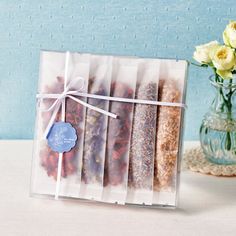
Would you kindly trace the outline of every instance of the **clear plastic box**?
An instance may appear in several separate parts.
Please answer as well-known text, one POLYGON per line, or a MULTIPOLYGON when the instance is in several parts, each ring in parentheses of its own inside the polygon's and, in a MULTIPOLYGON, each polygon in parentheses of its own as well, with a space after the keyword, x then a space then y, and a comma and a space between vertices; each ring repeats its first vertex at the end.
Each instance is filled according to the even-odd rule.
POLYGON ((41 51, 36 121, 31 182, 31 195, 38 196, 65 199, 71 198, 86 201, 139 206, 156 208, 161 207, 175 208, 177 204, 180 174, 180 165, 182 153, 182 144, 188 62, 184 60, 149 58, 126 57, 63 52, 41 51), (48 140, 51 130, 50 121, 70 123, 76 132, 77 140, 70 150, 59 154, 49 145, 48 140), (119 117, 113 118, 83 104, 89 104, 119 117), (73 92, 61 98, 65 88, 73 92), (113 101, 114 98, 127 98, 130 101, 113 101), (161 104, 145 104, 145 101, 161 102, 161 104), (91 97, 95 94, 104 98, 91 97), (61 157, 61 170, 58 165, 61 157), (78 90, 78 94, 72 93, 78 90))

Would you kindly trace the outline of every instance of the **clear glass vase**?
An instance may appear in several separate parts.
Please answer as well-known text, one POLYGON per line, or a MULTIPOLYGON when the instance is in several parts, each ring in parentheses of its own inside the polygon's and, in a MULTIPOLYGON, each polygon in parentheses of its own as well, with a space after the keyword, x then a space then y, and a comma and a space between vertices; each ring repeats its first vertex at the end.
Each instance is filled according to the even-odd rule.
POLYGON ((206 158, 213 163, 225 165, 236 164, 236 102, 235 98, 236 90, 236 85, 235 80, 231 79, 225 80, 221 78, 217 75, 212 75, 209 79, 215 90, 215 97, 208 112, 205 115, 200 128, 200 140, 202 148, 206 158))

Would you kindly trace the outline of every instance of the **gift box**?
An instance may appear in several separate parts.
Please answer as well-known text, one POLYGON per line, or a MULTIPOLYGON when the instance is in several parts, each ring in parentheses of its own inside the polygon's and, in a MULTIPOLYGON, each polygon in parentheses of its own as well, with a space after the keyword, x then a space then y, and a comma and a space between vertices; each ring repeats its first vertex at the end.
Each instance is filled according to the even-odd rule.
POLYGON ((180 163, 181 157, 185 100, 187 62, 183 60, 150 58, 127 57, 64 52, 41 51, 40 60, 40 71, 37 98, 37 108, 31 183, 31 195, 43 196, 66 199, 71 198, 86 200, 129 205, 138 205, 150 207, 176 207, 179 184, 180 163))

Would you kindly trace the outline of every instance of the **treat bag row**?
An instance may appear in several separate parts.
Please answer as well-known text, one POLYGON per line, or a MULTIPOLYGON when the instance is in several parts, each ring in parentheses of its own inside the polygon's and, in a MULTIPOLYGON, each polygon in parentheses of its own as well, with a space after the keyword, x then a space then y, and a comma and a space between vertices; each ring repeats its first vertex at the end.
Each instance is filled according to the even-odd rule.
MULTIPOLYGON (((63 197, 70 197, 88 199, 122 204, 129 203, 150 205, 155 204, 175 204, 178 181, 178 161, 181 131, 181 108, 151 105, 147 105, 104 100, 93 98, 79 97, 79 99, 91 105, 118 115, 117 120, 84 106, 69 98, 66 98, 66 105, 65 122, 69 122, 75 128, 77 136, 76 146, 63 154, 62 175, 59 195, 63 197)), ((68 79, 67 83, 71 90, 78 90, 82 92, 97 95, 135 99, 171 102, 183 102, 184 95, 186 65, 185 61, 151 59, 105 56, 87 54, 71 53, 68 71, 68 79), (77 80, 82 77, 83 81, 77 80)), ((50 149, 45 138, 50 120, 55 114, 55 122, 62 120, 61 106, 55 106, 53 110, 48 110, 56 100, 51 98, 45 98, 37 102, 37 110, 31 187, 32 193, 54 195, 57 175, 58 161, 58 154, 50 149)), ((41 57, 39 86, 38 93, 59 94, 64 91, 65 53, 55 52, 42 52, 41 57)))

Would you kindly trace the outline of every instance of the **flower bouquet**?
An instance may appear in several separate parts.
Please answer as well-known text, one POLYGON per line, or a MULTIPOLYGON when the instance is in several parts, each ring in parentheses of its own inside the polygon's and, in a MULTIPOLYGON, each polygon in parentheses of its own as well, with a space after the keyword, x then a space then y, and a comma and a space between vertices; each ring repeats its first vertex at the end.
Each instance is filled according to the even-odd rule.
POLYGON ((236 21, 231 21, 226 27, 223 33, 223 38, 224 44, 221 44, 216 41, 212 41, 206 44, 197 46, 195 51, 193 57, 199 64, 191 63, 197 66, 204 67, 209 67, 213 69, 213 74, 209 79, 211 84, 215 87, 216 95, 211 105, 210 109, 206 114, 202 122, 200 130, 200 141, 206 158, 215 163, 220 164, 236 164, 236 133, 235 98, 236 85, 235 81, 236 67, 236 21))

